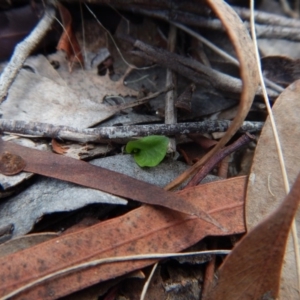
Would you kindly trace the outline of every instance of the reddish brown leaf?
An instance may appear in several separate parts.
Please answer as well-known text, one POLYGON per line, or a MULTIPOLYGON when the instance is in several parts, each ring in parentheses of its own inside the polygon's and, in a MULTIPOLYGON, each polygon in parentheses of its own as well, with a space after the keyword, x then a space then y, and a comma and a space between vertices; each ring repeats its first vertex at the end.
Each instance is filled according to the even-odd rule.
POLYGON ((20 155, 26 163, 24 170, 30 172, 78 184, 84 186, 107 192, 116 195, 145 203, 167 207, 187 214, 196 215, 200 218, 214 224, 220 226, 216 221, 199 207, 190 202, 185 201, 180 197, 172 193, 165 191, 161 188, 119 173, 95 166, 85 162, 48 152, 41 151, 25 147, 9 142, 5 142, 0 139, 0 155, 6 151, 20 155))
POLYGON ((57 4, 62 19, 63 27, 64 25, 64 30, 62 35, 57 46, 57 49, 65 51, 67 55, 69 60, 72 64, 74 62, 78 62, 82 65, 84 64, 84 60, 81 51, 79 44, 75 35, 72 28, 72 18, 69 12, 62 4, 58 3, 57 4))
POLYGON ((5 151, 0 157, 0 173, 1 173, 8 176, 17 174, 24 170, 24 169, 26 165, 25 161, 19 156, 9 152, 5 151))
POLYGON ((57 153, 58 154, 65 154, 69 148, 70 147, 66 147, 60 144, 54 139, 52 139, 51 142, 53 152, 57 153))
MULTIPOLYGON (((195 217, 182 214, 163 208, 148 206, 143 206, 120 217, 103 222, 75 233, 67 234, 0 259, 0 296, 3 296, 24 285, 49 274, 80 263, 101 258, 148 253, 159 253, 178 252, 194 244, 207 235, 224 235, 224 232, 211 224, 195 217)), ((232 179, 207 184, 180 191, 180 195, 185 201, 205 210, 228 230, 227 234, 244 233, 243 205, 245 190, 246 176, 232 179)), ((63 275, 57 278, 50 279, 25 291, 14 297, 14 299, 54 299, 99 282, 110 279, 154 263, 156 261, 148 259, 103 264, 63 275)))
POLYGON ((218 285, 212 289, 211 294, 204 300, 220 300, 227 299, 234 300, 247 299, 251 300, 270 299, 277 299, 279 291, 281 270, 288 236, 292 222, 297 211, 300 200, 300 174, 298 176, 292 190, 278 209, 267 218, 251 230, 235 247, 231 253, 225 260, 220 269, 218 285))

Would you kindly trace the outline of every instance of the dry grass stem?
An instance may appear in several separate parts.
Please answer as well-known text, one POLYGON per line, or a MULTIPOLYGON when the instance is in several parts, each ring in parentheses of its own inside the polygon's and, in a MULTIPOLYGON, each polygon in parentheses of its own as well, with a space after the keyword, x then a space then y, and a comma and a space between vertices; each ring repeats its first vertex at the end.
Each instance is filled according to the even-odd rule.
MULTIPOLYGON (((281 145, 275 121, 265 85, 261 69, 260 59, 257 42, 255 26, 254 9, 254 0, 251 0, 250 4, 251 16, 250 20, 251 22, 251 30, 253 42, 254 42, 256 59, 259 71, 259 75, 263 92, 265 102, 270 120, 273 132, 278 154, 279 161, 283 178, 284 185, 286 194, 288 194, 290 190, 290 186, 288 181, 288 177, 287 173, 284 159, 281 145)), ((294 219, 292 226, 292 233, 294 245, 295 260, 296 260, 298 276, 298 290, 300 290, 300 259, 298 245, 299 245, 296 224, 294 219)))

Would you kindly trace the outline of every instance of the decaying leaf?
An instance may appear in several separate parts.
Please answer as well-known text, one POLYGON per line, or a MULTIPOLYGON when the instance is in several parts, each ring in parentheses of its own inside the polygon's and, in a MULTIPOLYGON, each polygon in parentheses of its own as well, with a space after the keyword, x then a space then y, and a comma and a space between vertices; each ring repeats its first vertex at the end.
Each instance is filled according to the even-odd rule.
POLYGON ((123 85, 123 80, 116 82, 112 81, 109 77, 102 77, 98 76, 91 71, 75 70, 70 74, 66 71, 63 78, 69 78, 72 82, 72 84, 67 83, 62 80, 60 75, 55 71, 50 63, 45 61, 44 56, 40 56, 35 59, 40 60, 43 68, 39 68, 34 64, 33 69, 37 73, 33 73, 26 70, 21 70, 10 89, 7 99, 2 103, 1 108, 4 119, 45 122, 57 125, 66 125, 81 128, 86 128, 94 125, 112 116, 123 108, 102 104, 103 97, 107 95, 136 95, 137 92, 128 88, 123 85))
POLYGON ((64 146, 59 143, 54 139, 52 139, 51 142, 51 144, 53 152, 57 153, 58 154, 65 154, 69 148, 70 147, 64 146))
POLYGON ((101 76, 97 75, 97 69, 83 70, 82 68, 78 68, 71 73, 68 70, 68 66, 63 54, 59 51, 49 57, 52 61, 56 61, 60 63, 60 67, 56 70, 59 75, 69 87, 84 99, 90 99, 97 103, 102 103, 106 96, 120 96, 124 97, 129 96, 137 96, 138 92, 124 85, 124 79, 130 74, 131 68, 126 72, 116 81, 111 80, 108 74, 101 76))
POLYGON ((60 3, 57 3, 58 10, 59 10, 63 25, 64 29, 64 30, 57 46, 57 49, 65 51, 67 55, 69 60, 72 64, 74 62, 78 62, 82 65, 84 65, 84 61, 79 44, 75 35, 72 28, 72 19, 71 15, 67 9, 60 3))
POLYGON ((191 113, 191 107, 192 109, 191 101, 193 94, 196 88, 195 84, 193 83, 185 89, 185 90, 177 99, 175 105, 178 109, 182 109, 184 111, 188 113, 191 113))
MULTIPOLYGON (((270 121, 267 119, 262 131, 254 156, 247 192, 246 209, 246 222, 248 230, 252 228, 278 207, 285 195, 285 191, 277 152, 270 121)), ((273 107, 273 112, 277 127, 288 175, 290 185, 292 185, 298 175, 300 168, 299 142, 300 138, 300 122, 299 118, 300 112, 300 104, 299 100, 300 86, 300 81, 298 80, 285 89, 285 90, 279 97, 273 107)), ((299 293, 297 269, 292 238, 290 238, 288 244, 283 266, 280 295, 280 299, 298 299, 299 293)), ((300 225, 300 214, 298 210, 296 218, 297 229, 299 233, 300 225)))
MULTIPOLYGON (((210 294, 204 300, 221 300, 226 299, 235 300, 246 299, 244 300, 278 299, 281 272, 286 245, 292 222, 297 211, 300 200, 300 173, 291 191, 282 204, 270 215, 247 233, 228 256, 220 268, 217 286, 213 287, 210 294)), ((280 299, 298 299, 290 296, 287 298, 284 297, 280 299)), ((258 200, 262 200, 265 195, 260 195, 258 200)))
POLYGON ((9 119, 29 121, 42 121, 58 125, 72 125, 77 127, 86 128, 96 123, 104 117, 104 119, 112 115, 111 108, 94 102, 89 99, 80 99, 76 93, 66 86, 59 85, 49 79, 24 70, 21 70, 10 90, 8 98, 2 105, 3 116, 9 119))
MULTIPOLYGON (((85 261, 107 257, 113 257, 146 253, 163 253, 180 251, 194 244, 207 235, 219 235, 240 233, 244 231, 243 212, 243 204, 246 176, 193 187, 180 192, 180 196, 186 201, 212 215, 224 227, 228 229, 226 233, 215 226, 196 217, 183 214, 164 208, 158 208, 147 205, 134 210, 120 217, 111 219, 80 231, 59 237, 0 259, 0 297, 26 284, 49 274, 85 261), (219 193, 220 188, 223 192, 219 193)), ((19 294, 17 298, 28 299, 54 299, 91 285, 141 268, 155 262, 149 259, 110 263, 80 270, 60 276, 34 286, 30 289, 19 294)))
POLYGON ((112 151, 115 147, 111 145, 93 144, 81 144, 68 142, 66 143, 58 143, 56 139, 55 141, 53 138, 52 143, 52 148, 53 152, 77 159, 81 159, 85 160, 88 159, 92 159, 96 157, 103 156, 107 154, 112 151))

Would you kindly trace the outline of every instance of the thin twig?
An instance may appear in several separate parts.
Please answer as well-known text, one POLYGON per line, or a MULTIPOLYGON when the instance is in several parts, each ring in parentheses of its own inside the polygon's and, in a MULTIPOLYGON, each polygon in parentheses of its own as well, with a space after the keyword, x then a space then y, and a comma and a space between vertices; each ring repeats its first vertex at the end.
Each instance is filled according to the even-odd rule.
MULTIPOLYGON (((186 77, 191 80, 195 83, 205 87, 214 87, 232 94, 233 93, 240 94, 242 87, 242 82, 241 80, 207 67, 202 64, 198 61, 175 54, 162 49, 151 46, 141 41, 137 40, 133 45, 142 51, 131 51, 131 53, 150 60, 160 65, 173 70, 178 73, 186 77)), ((270 96, 276 98, 278 95, 278 93, 274 91, 269 89, 268 92, 270 96)), ((259 88, 256 93, 256 95, 261 96, 262 94, 261 88, 259 88)))
MULTIPOLYGON (((183 25, 175 22, 169 22, 184 31, 195 38, 199 40, 204 44, 211 49, 216 53, 226 60, 235 65, 238 66, 240 65, 237 59, 236 59, 215 45, 201 35, 186 26, 183 25)), ((276 91, 280 93, 285 89, 270 80, 266 78, 264 78, 265 81, 267 85, 276 91)))
POLYGON ((204 44, 211 49, 216 53, 228 61, 238 66, 239 66, 239 64, 238 60, 233 57, 215 45, 201 35, 195 31, 184 25, 176 22, 169 22, 179 28, 198 40, 199 40, 204 44))
MULTIPOLYGON (((119 105, 117 105, 113 108, 117 111, 123 110, 134 107, 139 105, 148 103, 150 100, 155 98, 164 93, 166 93, 174 88, 174 86, 173 85, 169 85, 164 88, 145 97, 132 102, 127 103, 119 105)), ((125 75, 124 77, 126 77, 125 75)))
MULTIPOLYGON (((54 138, 64 140, 68 140, 80 142, 106 142, 110 140, 126 139, 136 137, 152 135, 163 135, 170 136, 179 134, 198 133, 204 133, 223 132, 227 131, 231 123, 232 122, 226 120, 216 121, 208 120, 201 122, 195 122, 171 124, 138 125, 118 126, 104 127, 88 129, 80 129, 67 126, 57 126, 45 123, 21 121, 0 119, 0 131, 9 133, 33 136, 38 137, 54 138)), ((240 132, 259 132, 264 124, 261 122, 249 122, 245 121, 240 129, 240 132)))
POLYGON ((84 3, 87 9, 94 18, 96 21, 100 26, 106 33, 110 38, 114 45, 121 58, 125 64, 129 67, 133 69, 140 70, 146 70, 150 68, 152 68, 152 66, 150 67, 144 67, 140 68, 133 65, 128 62, 127 61, 124 57, 122 53, 115 40, 110 32, 110 31, 105 28, 97 17, 94 13, 86 3, 84 3))
POLYGON ((255 140, 255 137, 251 135, 246 133, 233 143, 230 145, 224 148, 211 157, 202 167, 198 172, 190 181, 186 186, 186 188, 190 187, 195 186, 200 183, 209 172, 223 159, 227 156, 252 140, 255 140))
POLYGON ((49 274, 31 282, 22 286, 19 288, 1 297, 0 300, 7 300, 12 297, 24 291, 50 279, 56 278, 60 276, 74 272, 92 267, 99 266, 103 264, 133 260, 154 259, 159 259, 173 257, 177 257, 197 255, 204 255, 211 254, 222 255, 226 255, 230 253, 230 250, 211 250, 209 251, 190 252, 184 253, 163 253, 151 254, 131 255, 125 256, 104 258, 91 261, 75 265, 55 272, 49 274))
MULTIPOLYGON (((184 24, 195 27, 213 30, 216 30, 224 32, 225 30, 220 20, 181 11, 176 11, 176 14, 171 14, 167 11, 159 10, 150 10, 139 8, 132 8, 128 7, 127 9, 133 12, 164 20, 170 22, 176 22, 184 24)), ((260 24, 256 26, 259 34, 257 35, 261 38, 268 38, 285 39, 295 41, 300 41, 300 34, 298 28, 295 28, 296 26, 289 27, 285 26, 281 26, 260 24)), ((250 31, 250 26, 247 21, 245 24, 250 31)))
MULTIPOLYGON (((297 28, 290 27, 286 27, 271 25, 257 25, 256 27, 257 33, 257 37, 260 38, 281 39, 285 39, 287 40, 299 42, 300 40, 300 36, 299 29, 297 28)), ((244 22, 246 26, 250 29, 251 25, 246 22, 244 22)))
POLYGON ((38 44, 49 29, 55 17, 55 11, 53 7, 48 7, 48 5, 45 9, 44 15, 40 21, 28 37, 25 38, 22 42, 17 45, 15 49, 12 57, 10 61, 2 73, 0 79, 0 103, 3 102, 8 93, 9 88, 11 85, 26 59, 38 44))
MULTIPOLYGON (((82 2, 79 3, 80 11, 81 22, 82 36, 83 51, 84 62, 85 66, 87 63, 87 53, 86 49, 85 28, 84 18, 83 15, 82 2)), ((75 51, 74 52, 75 54, 75 51)))
POLYGON ((293 18, 298 18, 299 16, 298 12, 296 10, 296 12, 292 9, 291 8, 288 1, 286 0, 280 0, 280 5, 281 3, 282 8, 285 13, 293 18))
MULTIPOLYGON (((290 27, 299 28, 300 26, 300 20, 298 19, 294 19, 287 17, 281 16, 279 15, 256 10, 254 13, 256 24, 258 23, 270 25, 275 25, 285 27, 290 27)), ((238 14, 243 20, 250 20, 250 17, 251 11, 247 8, 236 7, 232 6, 232 7, 238 14)))
MULTIPOLYGON (((176 91, 175 89, 172 90, 166 93, 165 98, 165 124, 176 124, 177 122, 177 117, 175 105, 176 91)), ((175 51, 177 36, 177 29, 175 26, 171 26, 169 32, 168 45, 168 49, 171 53, 175 51)), ((177 80, 175 72, 169 69, 167 69, 166 78, 166 85, 172 85, 176 86, 176 82, 177 80)), ((170 138, 169 143, 168 152, 173 153, 177 152, 176 151, 176 143, 175 138, 170 138)))
MULTIPOLYGON (((254 11, 254 0, 250 0, 251 20, 251 27, 252 39, 253 39, 257 64, 259 70, 259 74, 262 88, 265 102, 270 120, 273 133, 276 145, 282 175, 286 194, 288 194, 290 190, 290 187, 285 163, 281 145, 277 128, 272 110, 266 89, 261 69, 260 58, 257 42, 256 33, 254 11)), ((300 290, 300 265, 299 244, 296 223, 294 218, 292 225, 292 232, 294 247, 295 258, 297 267, 298 277, 298 290, 300 290)))

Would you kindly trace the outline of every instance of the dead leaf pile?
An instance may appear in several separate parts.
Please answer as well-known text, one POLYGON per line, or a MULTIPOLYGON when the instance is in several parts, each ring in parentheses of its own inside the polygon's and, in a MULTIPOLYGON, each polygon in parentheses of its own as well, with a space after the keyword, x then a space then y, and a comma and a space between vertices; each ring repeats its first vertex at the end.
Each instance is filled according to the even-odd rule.
MULTIPOLYGON (((0 59, 13 58, 0 66, 0 95, 8 95, 1 104, 1 119, 7 121, 0 138, 0 299, 134 299, 186 299, 223 300, 300 299, 300 263, 298 247, 300 186, 298 143, 300 139, 299 106, 300 81, 298 69, 300 54, 290 57, 278 48, 276 55, 263 57, 261 62, 284 156, 291 191, 286 195, 272 127, 264 105, 254 47, 248 28, 250 9, 233 7, 230 1, 216 0, 196 1, 128 2, 96 0, 94 4, 62 1, 54 8, 46 4, 42 9, 36 4, 15 6, 14 0, 0 5, 0 59), (123 153, 124 144, 135 138, 133 131, 151 136, 156 129, 153 123, 166 124, 173 130, 166 156, 162 163, 153 168, 140 168, 131 156, 123 153), (178 126, 203 121, 208 131, 191 134, 189 127, 174 134, 178 126), (40 18, 33 32, 43 32, 31 46, 27 39, 15 46, 26 35, 40 18), (55 39, 56 26, 40 29, 46 19, 63 27, 60 37, 55 39), (37 51, 43 44, 47 47, 18 64, 18 57, 30 49, 37 51), (214 121, 225 117, 228 130, 214 127, 214 121), (82 134, 91 135, 91 127, 96 127, 92 132, 98 137, 87 143, 82 134), (3 70, 18 74, 12 79, 5 79, 3 70), (69 132, 79 137, 68 141, 69 132), (62 128, 66 134, 62 137, 57 134, 62 128), (240 129, 251 128, 251 135, 240 129)), ((255 14, 257 35, 269 41, 287 39, 300 42, 297 32, 300 22, 266 10, 265 3, 256 2, 255 14)), ((281 11, 293 16, 297 15, 296 8, 269 0, 281 11)), ((269 44, 259 39, 261 53, 269 53, 269 44)))

